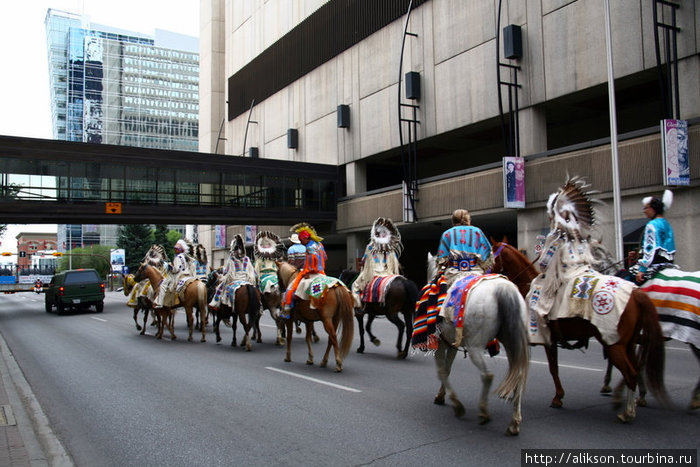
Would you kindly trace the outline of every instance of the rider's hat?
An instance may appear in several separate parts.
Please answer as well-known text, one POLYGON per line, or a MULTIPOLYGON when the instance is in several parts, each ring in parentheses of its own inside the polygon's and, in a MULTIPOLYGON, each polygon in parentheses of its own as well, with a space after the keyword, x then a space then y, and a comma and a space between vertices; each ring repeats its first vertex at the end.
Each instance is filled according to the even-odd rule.
POLYGON ((653 196, 648 196, 643 198, 642 202, 643 206, 649 205, 658 214, 662 214, 665 210, 670 208, 673 202, 673 193, 669 190, 665 190, 661 199, 657 197, 653 196))
POLYGON ((290 232, 298 234, 300 241, 304 236, 308 235, 308 237, 317 242, 321 242, 323 239, 322 237, 318 236, 314 228, 308 223, 303 222, 295 225, 290 229, 290 232))

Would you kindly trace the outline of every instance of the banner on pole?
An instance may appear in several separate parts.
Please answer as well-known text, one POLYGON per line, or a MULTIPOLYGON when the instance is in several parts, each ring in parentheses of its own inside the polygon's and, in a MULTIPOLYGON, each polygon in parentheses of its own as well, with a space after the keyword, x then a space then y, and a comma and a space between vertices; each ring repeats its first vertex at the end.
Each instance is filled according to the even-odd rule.
POLYGON ((525 208, 525 178, 524 159, 521 157, 503 157, 503 181, 504 203, 504 208, 525 208))
POLYGON ((664 180, 664 185, 669 186, 688 186, 690 183, 690 173, 688 153, 688 123, 684 120, 677 120, 667 119, 661 121, 661 133, 663 160, 664 180))

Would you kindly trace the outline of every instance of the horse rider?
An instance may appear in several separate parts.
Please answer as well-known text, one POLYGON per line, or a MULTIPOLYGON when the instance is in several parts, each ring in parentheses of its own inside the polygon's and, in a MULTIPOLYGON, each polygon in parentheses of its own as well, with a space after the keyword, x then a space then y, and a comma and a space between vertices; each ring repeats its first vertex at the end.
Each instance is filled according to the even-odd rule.
POLYGON ((295 232, 290 235, 290 240, 292 244, 287 251, 287 261, 296 268, 300 270, 303 268, 305 260, 306 251, 306 247, 302 245, 299 239, 299 235, 295 232))
POLYGON ((196 248, 194 248, 194 253, 193 255, 195 260, 194 263, 195 268, 194 275, 201 281, 205 283, 207 279, 208 273, 208 259, 206 249, 203 245, 197 244, 196 248))
POLYGON ((491 243, 481 229, 471 225, 471 218, 469 212, 464 209, 456 209, 452 215, 452 227, 442 233, 437 253, 437 258, 444 268, 443 275, 448 287, 454 283, 458 278, 470 275, 483 275, 492 259, 491 243))
POLYGON ((228 257, 221 277, 215 293, 208 306, 214 310, 218 310, 221 304, 227 305, 233 309, 234 305, 232 298, 235 296, 236 289, 242 285, 249 284, 253 285, 257 284, 256 274, 251 260, 245 253, 245 248, 243 238, 240 234, 236 234, 230 245, 230 253, 228 257))
POLYGON ((283 298, 283 317, 288 318, 294 302, 294 296, 303 300, 308 300, 308 296, 307 289, 311 281, 318 275, 325 275, 325 264, 327 257, 325 250, 322 243, 322 238, 318 236, 314 228, 310 225, 306 223, 298 223, 289 230, 297 234, 300 242, 305 247, 305 254, 303 266, 293 282, 289 284, 283 298))
POLYGON ((629 270, 636 283, 640 284, 650 279, 659 271, 663 269, 677 267, 674 263, 675 249, 674 233, 670 224, 664 216, 664 212, 671 207, 673 200, 673 193, 669 190, 665 190, 662 199, 651 196, 646 197, 642 200, 644 214, 649 220, 646 224, 642 238, 641 249, 636 263, 629 270))
POLYGON ((355 308, 362 308, 362 295, 365 288, 375 277, 398 275, 400 267, 399 258, 403 249, 400 232, 395 226, 392 219, 380 217, 374 221, 370 233, 370 240, 365 249, 361 262, 362 266, 359 274, 352 285, 352 293, 355 308))
MULTIPOLYGON (((168 258, 164 249, 161 245, 153 244, 142 261, 150 266, 159 270, 161 274, 165 277, 168 275, 168 258)), ((153 301, 157 292, 151 289, 149 279, 146 278, 134 285, 128 299, 126 305, 135 309, 138 305, 138 298, 142 296, 146 297, 153 301)))
POLYGON ((191 271, 193 259, 186 253, 189 249, 188 243, 183 239, 179 239, 174 246, 175 255, 172 264, 169 265, 169 274, 165 278, 159 292, 156 296, 154 302, 154 308, 171 307, 176 306, 176 300, 177 294, 182 287, 189 279, 193 277, 191 271))
MULTIPOLYGON (((547 204, 547 210, 550 221, 550 229, 537 262, 541 273, 533 279, 526 301, 532 311, 538 315, 543 323, 553 308, 560 288, 574 278, 585 275, 598 275, 594 267, 596 261, 591 246, 591 231, 595 222, 593 208, 588 193, 584 191, 585 185, 580 178, 569 179, 557 192, 550 195, 547 204)), ((583 339, 574 347, 580 347, 587 344, 587 339, 583 339)))
POLYGON ((254 246, 254 268, 259 282, 258 286, 262 294, 273 292, 275 288, 278 288, 277 268, 276 261, 282 259, 283 255, 283 245, 281 244, 278 236, 272 232, 268 231, 261 231, 256 236, 256 240, 254 246))

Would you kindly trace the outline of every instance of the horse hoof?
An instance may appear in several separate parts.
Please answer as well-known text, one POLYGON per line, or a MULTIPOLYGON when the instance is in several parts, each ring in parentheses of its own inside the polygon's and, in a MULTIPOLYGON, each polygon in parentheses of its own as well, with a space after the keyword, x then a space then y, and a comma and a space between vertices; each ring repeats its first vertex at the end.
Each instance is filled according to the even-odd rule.
POLYGON ((139 325, 136 325, 136 329, 139 331, 143 330, 141 329, 143 328, 139 325))
POLYGON ((321 340, 320 339, 318 336, 314 336, 313 338, 313 342, 316 343, 317 343, 321 340))
POLYGON ((608 394, 612 392, 612 388, 608 385, 605 385, 601 387, 600 392, 602 394, 608 394))
POLYGON ((444 395, 436 395, 433 402, 436 405, 444 405, 445 401, 444 395))
POLYGON ((375 338, 370 341, 376 346, 380 346, 381 345, 381 341, 379 339, 375 338))
POLYGON ((339 373, 342 372, 342 366, 338 366, 335 368, 335 372, 339 373))
POLYGON ((308 365, 313 365, 313 360, 307 360, 306 363, 308 365))
POLYGON ((700 409, 700 396, 696 396, 691 402, 689 406, 689 409, 692 410, 700 409))
POLYGON ((200 340, 200 342, 204 343, 205 341, 206 343, 206 338, 204 337, 203 336, 200 340))
POLYGON ((322 361, 319 366, 321 368, 326 368, 327 366, 327 362, 324 362, 322 361))
POLYGON ((621 413, 617 415, 617 420, 622 423, 625 424, 632 422, 634 418, 624 413, 621 413))
POLYGON ((364 347, 360 347, 357 349, 357 353, 361 353, 360 354, 364 353, 364 347))
POLYGON ((284 358, 284 362, 291 362, 291 359, 289 358, 284 358))
POLYGON ((550 404, 550 407, 555 408, 562 408, 563 404, 561 400, 559 400, 553 399, 550 404))
POLYGON ((398 353, 397 358, 398 359, 405 359, 407 356, 407 352, 402 351, 398 353))
POLYGON ((508 427, 505 433, 506 436, 518 436, 520 431, 519 429, 519 425, 514 422, 508 426, 508 427))
POLYGON ((479 424, 482 425, 489 423, 491 420, 490 416, 486 415, 480 415, 479 418, 479 424))
POLYGON ((455 417, 460 418, 464 416, 465 414, 465 408, 460 404, 453 406, 453 409, 455 417))
POLYGON ((192 342, 193 340, 192 336, 191 338, 190 336, 187 340, 189 341, 187 342, 192 342))
POLYGON ((642 407, 647 407, 647 401, 645 397, 639 397, 636 402, 637 406, 642 407))

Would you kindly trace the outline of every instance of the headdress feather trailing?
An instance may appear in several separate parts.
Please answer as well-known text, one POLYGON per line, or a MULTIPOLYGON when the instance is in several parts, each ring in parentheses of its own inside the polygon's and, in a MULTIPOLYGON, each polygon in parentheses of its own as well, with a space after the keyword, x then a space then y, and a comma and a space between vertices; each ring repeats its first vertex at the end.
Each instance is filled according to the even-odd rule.
POLYGON ((551 228, 562 232, 570 238, 580 240, 587 238, 595 222, 595 218, 589 191, 585 191, 589 186, 579 177, 568 178, 566 183, 556 192, 550 195, 547 204, 547 210, 551 220, 551 228))
POLYGON ((188 239, 185 239, 185 242, 187 246, 186 250, 185 250, 188 255, 192 257, 196 256, 195 255, 194 246, 192 242, 188 239))
POLYGON ((321 242, 323 239, 322 237, 318 236, 314 228, 310 224, 303 222, 295 225, 290 228, 290 233, 295 233, 299 234, 305 231, 309 233, 311 239, 317 242, 321 242))
POLYGON ((398 229, 390 218, 379 217, 374 222, 370 234, 370 240, 376 249, 383 251, 394 250, 399 257, 401 254, 403 249, 403 245, 401 241, 401 235, 398 229))
POLYGON ((245 246, 243 238, 240 234, 236 234, 230 244, 230 252, 234 257, 241 258, 245 255, 245 246))
POLYGON ((270 231, 261 231, 256 236, 254 247, 254 256, 257 258, 266 258, 270 259, 281 258, 283 255, 283 249, 284 247, 281 243, 278 235, 270 231))
POLYGON ((663 214, 663 212, 671 207, 673 202, 673 192, 667 189, 664 192, 661 199, 657 197, 653 196, 648 196, 642 199, 642 203, 644 206, 649 205, 654 209, 657 214, 663 214))
POLYGON ((201 244, 197 244, 195 251, 195 257, 200 264, 202 264, 206 265, 208 262, 207 252, 205 247, 201 244))

